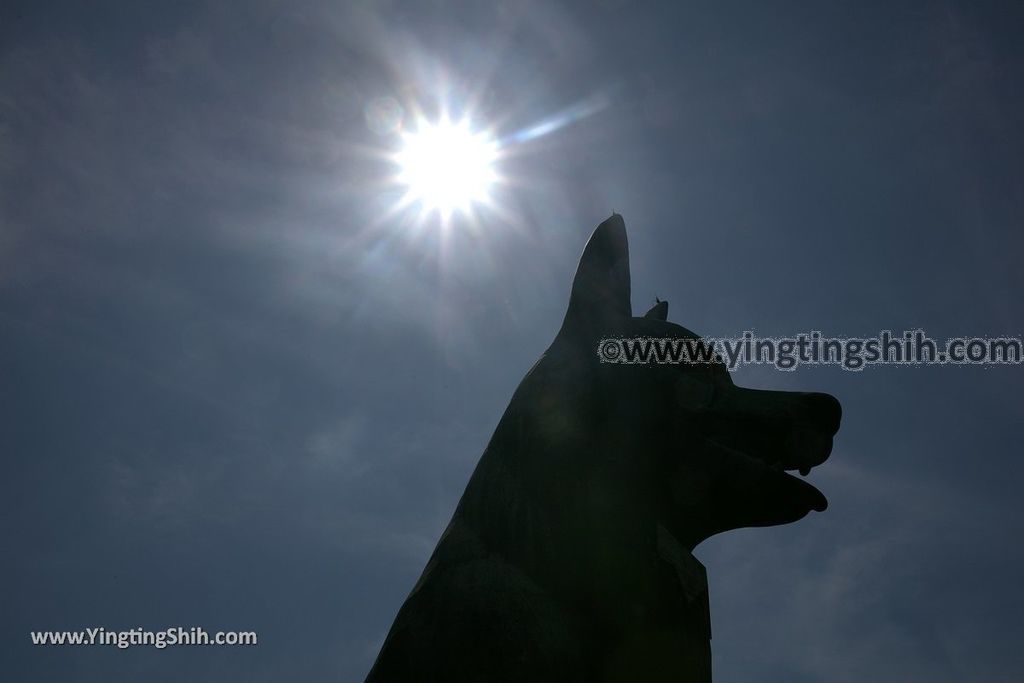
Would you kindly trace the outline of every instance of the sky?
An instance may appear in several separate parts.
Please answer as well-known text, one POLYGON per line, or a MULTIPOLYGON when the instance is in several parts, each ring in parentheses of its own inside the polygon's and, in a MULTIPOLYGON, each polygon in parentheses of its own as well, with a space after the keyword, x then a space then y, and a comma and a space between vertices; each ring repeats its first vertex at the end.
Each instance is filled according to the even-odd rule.
MULTIPOLYGON (((629 229, 634 312, 666 298, 671 320, 707 336, 783 336, 814 330, 842 338, 922 328, 932 337, 1019 335, 1024 202, 1024 8, 1019 3, 501 2, 6 3, 0 14, 0 602, 0 669, 8 681, 362 681, 401 602, 418 577, 517 383, 554 337, 564 315, 572 274, 591 230, 614 210, 629 229), (419 116, 434 117, 443 108, 493 132, 503 151, 492 202, 446 220, 404 205, 391 157, 419 116), (32 647, 30 630, 191 628, 258 632, 259 646, 230 648, 32 647)), ((744 386, 833 393, 845 413, 831 459, 809 477, 830 499, 829 509, 790 526, 729 532, 704 542, 694 552, 709 570, 715 680, 777 683, 1024 680, 1024 531, 1021 366, 988 367, 740 368, 733 379, 744 386)))

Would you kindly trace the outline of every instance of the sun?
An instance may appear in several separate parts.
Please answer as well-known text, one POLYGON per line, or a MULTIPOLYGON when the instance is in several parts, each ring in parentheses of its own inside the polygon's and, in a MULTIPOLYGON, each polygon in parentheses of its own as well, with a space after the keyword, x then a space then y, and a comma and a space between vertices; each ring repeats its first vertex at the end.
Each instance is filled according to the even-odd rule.
POLYGON ((423 121, 416 130, 402 135, 402 147, 394 159, 399 167, 398 181, 407 188, 406 203, 419 202, 426 211, 437 210, 445 219, 456 211, 469 212, 476 203, 488 203, 491 189, 498 177, 494 167, 498 154, 498 145, 487 132, 474 132, 468 119, 453 122, 444 117, 434 125, 423 121))

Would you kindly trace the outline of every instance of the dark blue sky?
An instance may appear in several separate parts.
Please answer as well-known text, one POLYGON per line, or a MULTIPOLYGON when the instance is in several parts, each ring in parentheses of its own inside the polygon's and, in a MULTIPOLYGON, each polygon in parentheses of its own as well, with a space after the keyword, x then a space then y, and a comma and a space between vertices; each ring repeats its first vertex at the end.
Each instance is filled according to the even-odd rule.
MULTIPOLYGON (((850 338, 923 327, 931 336, 1020 335, 1024 198, 1024 8, 1018 3, 790 3, 502 2, 380 2, 348 3, 27 3, 0 11, 0 539, 0 666, 6 680, 360 681, 449 516, 512 391, 558 330, 576 262, 590 231, 614 209, 624 215, 631 234, 634 311, 668 298, 671 320, 710 336, 781 336, 813 330, 850 338), (383 96, 426 107, 476 101, 475 117, 506 137, 581 101, 608 105, 571 125, 509 150, 496 199, 504 211, 439 228, 387 212, 401 192, 385 182, 392 170, 381 158, 398 140, 367 125, 366 107, 383 96), (32 648, 29 630, 179 626, 259 632, 258 648, 184 649, 32 648)), ((832 506, 794 526, 727 533, 696 549, 710 576, 716 681, 1020 681, 1024 675, 1024 552, 1021 367, 886 367, 851 373, 837 367, 740 369, 735 380, 747 386, 831 392, 844 402, 844 422, 831 460, 811 475, 832 506)))

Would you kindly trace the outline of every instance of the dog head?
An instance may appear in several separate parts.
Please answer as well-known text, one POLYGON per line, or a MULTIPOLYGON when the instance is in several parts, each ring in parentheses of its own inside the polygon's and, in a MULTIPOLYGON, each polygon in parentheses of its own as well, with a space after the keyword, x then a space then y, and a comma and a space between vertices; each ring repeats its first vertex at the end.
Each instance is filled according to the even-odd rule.
POLYGON ((699 341, 698 335, 667 320, 668 302, 659 302, 641 318, 631 313, 629 259, 625 226, 621 216, 614 215, 598 227, 584 251, 575 277, 565 320, 555 340, 516 393, 531 392, 529 421, 545 447, 530 451, 559 453, 536 462, 537 467, 560 469, 562 486, 576 486, 575 495, 584 497, 582 515, 629 527, 631 521, 648 525, 652 517, 690 549, 713 534, 736 528, 786 524, 827 507, 827 501, 819 490, 791 472, 805 474, 828 458, 841 416, 840 403, 829 394, 756 390, 737 387, 723 363, 690 362, 627 364, 600 362, 599 341, 608 338, 657 338, 699 341))
POLYGON ((398 614, 368 681, 563 680, 710 680, 708 599, 703 567, 686 552, 713 534, 740 527, 785 524, 827 506, 823 494, 787 471, 808 470, 827 459, 840 418, 839 402, 825 394, 750 390, 736 387, 724 365, 700 362, 629 364, 600 362, 598 341, 610 338, 699 339, 693 332, 667 321, 668 305, 661 301, 642 317, 632 317, 627 240, 623 220, 615 214, 596 229, 579 262, 564 323, 550 347, 518 386, 473 474, 450 523, 414 590, 398 614))

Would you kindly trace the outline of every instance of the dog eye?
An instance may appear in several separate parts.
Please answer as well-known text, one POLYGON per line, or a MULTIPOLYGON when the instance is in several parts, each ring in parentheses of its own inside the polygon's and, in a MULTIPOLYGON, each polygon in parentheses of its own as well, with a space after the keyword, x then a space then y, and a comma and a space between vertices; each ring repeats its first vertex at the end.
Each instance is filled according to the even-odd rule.
POLYGON ((705 408, 711 405, 715 392, 715 384, 709 372, 710 366, 704 365, 705 372, 693 372, 688 370, 676 382, 675 392, 677 403, 687 409, 698 409, 705 408))

